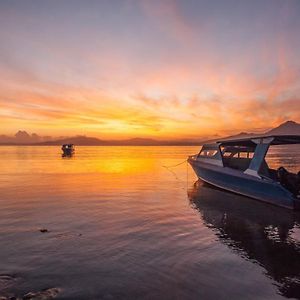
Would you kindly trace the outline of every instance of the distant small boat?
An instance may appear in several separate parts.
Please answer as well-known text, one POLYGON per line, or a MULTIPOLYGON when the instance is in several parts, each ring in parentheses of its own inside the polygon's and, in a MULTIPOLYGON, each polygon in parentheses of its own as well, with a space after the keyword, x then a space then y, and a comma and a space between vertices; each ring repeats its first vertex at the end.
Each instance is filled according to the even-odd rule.
POLYGON ((195 155, 189 156, 188 161, 194 170, 197 176, 202 180, 217 187, 246 196, 265 202, 276 205, 292 209, 300 209, 300 172, 297 174, 290 173, 285 168, 281 167, 276 170, 269 168, 265 160, 266 155, 271 145, 279 145, 300 144, 300 135, 283 135, 281 136, 260 136, 242 139, 222 140, 215 143, 203 145, 201 151, 195 155))
POLYGON ((61 155, 66 156, 72 156, 75 152, 75 148, 74 144, 63 144, 61 150, 62 148, 63 154, 61 155))

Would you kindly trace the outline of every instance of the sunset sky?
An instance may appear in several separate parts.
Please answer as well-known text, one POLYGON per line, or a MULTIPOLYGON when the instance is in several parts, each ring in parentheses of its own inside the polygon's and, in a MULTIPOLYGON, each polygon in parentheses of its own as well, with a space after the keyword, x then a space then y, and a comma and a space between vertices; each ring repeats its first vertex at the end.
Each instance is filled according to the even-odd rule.
POLYGON ((242 131, 262 131, 287 120, 300 121, 300 0, 240 1, 160 0, 54 1, 0 0, 0 134, 12 135, 20 129, 44 135, 58 136, 78 134, 106 138, 154 137, 160 139, 194 138, 206 136, 233 134, 242 131))

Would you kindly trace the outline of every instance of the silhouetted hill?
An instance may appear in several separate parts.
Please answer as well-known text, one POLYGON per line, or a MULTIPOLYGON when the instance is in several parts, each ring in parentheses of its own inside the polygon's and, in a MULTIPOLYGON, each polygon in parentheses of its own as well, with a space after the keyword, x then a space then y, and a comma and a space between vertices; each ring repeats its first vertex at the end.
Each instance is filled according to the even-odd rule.
POLYGON ((283 123, 277 127, 266 132, 266 135, 300 135, 300 124, 293 121, 288 121, 284 123, 283 123))
POLYGON ((205 143, 211 142, 216 142, 220 140, 248 138, 260 135, 300 135, 300 124, 296 122, 292 121, 286 121, 278 126, 278 127, 272 129, 266 132, 258 134, 256 133, 252 133, 242 132, 238 134, 216 139, 205 141, 205 143))
POLYGON ((84 145, 88 146, 95 145, 99 146, 102 145, 106 145, 108 141, 104 141, 97 138, 82 136, 74 136, 76 137, 72 137, 55 140, 51 141, 47 141, 39 143, 36 144, 41 145, 58 145, 67 144, 84 145))
POLYGON ((205 141, 205 143, 211 143, 216 142, 220 140, 235 139, 247 138, 258 135, 253 133, 239 132, 241 133, 225 137, 220 137, 218 138, 205 141))
POLYGON ((40 136, 34 133, 30 134, 29 134, 25 131, 23 131, 19 130, 14 136, 0 135, 0 144, 15 145, 29 145, 34 144, 45 141, 49 141, 53 139, 52 138, 51 136, 40 136))

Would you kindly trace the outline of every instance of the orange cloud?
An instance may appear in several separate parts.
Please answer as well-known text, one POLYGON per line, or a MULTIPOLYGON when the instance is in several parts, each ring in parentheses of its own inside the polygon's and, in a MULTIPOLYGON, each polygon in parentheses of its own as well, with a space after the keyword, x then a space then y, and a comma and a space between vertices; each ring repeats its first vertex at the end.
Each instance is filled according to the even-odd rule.
POLYGON ((275 19, 262 15, 249 23, 243 23, 246 18, 236 18, 243 24, 235 24, 236 16, 230 12, 230 22, 222 14, 208 18, 201 8, 199 21, 181 1, 156 1, 128 2, 117 17, 110 11, 109 17, 100 18, 97 11, 79 15, 85 22, 58 16, 57 23, 46 23, 36 15, 31 18, 20 10, 16 12, 12 9, 1 14, 0 28, 9 28, 9 32, 0 29, 0 116, 2 133, 11 134, 20 129, 43 134, 59 135, 80 134, 93 135, 104 138, 151 137, 162 138, 189 138, 231 133, 244 130, 253 131, 271 127, 288 119, 300 121, 299 109, 300 101, 300 67, 293 28, 288 23, 291 19, 298 22, 290 5, 285 3, 283 11, 279 10, 278 15, 282 17, 274 30, 263 31, 275 19), (251 31, 252 25, 257 32, 251 31), (23 23, 27 26, 25 31, 23 23))

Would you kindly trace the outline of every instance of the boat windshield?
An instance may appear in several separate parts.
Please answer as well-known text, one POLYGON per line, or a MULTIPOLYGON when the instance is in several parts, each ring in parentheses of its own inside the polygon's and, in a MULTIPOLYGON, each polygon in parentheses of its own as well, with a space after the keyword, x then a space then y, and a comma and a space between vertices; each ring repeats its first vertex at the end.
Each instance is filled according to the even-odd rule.
POLYGON ((198 157, 209 158, 220 159, 219 155, 220 151, 218 146, 217 144, 213 144, 213 145, 208 144, 203 146, 201 150, 198 155, 198 157))
POLYGON ((201 153, 200 151, 199 156, 210 157, 212 157, 216 155, 218 151, 217 150, 213 150, 203 149, 205 150, 201 150, 201 153))

